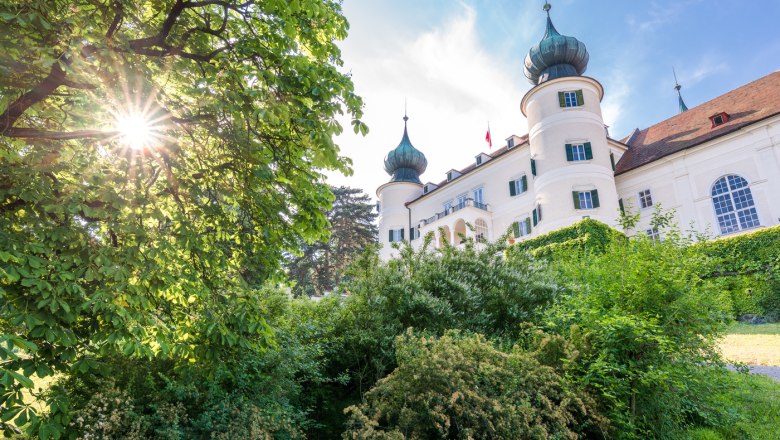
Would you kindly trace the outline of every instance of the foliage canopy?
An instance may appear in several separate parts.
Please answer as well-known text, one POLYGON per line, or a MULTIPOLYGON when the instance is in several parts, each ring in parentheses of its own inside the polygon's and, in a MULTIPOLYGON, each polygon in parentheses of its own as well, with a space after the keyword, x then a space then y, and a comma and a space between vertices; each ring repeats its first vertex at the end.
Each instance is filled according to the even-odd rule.
POLYGON ((144 357, 159 355, 204 363, 227 360, 241 350, 259 351, 268 345, 272 332, 251 289, 277 274, 284 253, 296 249, 300 239, 315 240, 323 236, 331 195, 321 176, 324 169, 348 171, 349 161, 341 157, 331 137, 343 130, 335 118, 347 111, 356 132, 367 132, 361 120, 362 100, 354 94, 350 77, 340 72, 340 52, 334 42, 345 37, 348 26, 337 0, 262 1, 204 0, 128 1, 1 0, 0 5, 0 46, 0 261, 0 405, 3 419, 29 425, 40 437, 57 436, 70 421, 66 402, 51 402, 48 420, 40 424, 33 408, 22 402, 20 389, 32 387, 32 374, 42 377, 58 372, 86 372, 99 366, 98 358, 113 353, 144 357))

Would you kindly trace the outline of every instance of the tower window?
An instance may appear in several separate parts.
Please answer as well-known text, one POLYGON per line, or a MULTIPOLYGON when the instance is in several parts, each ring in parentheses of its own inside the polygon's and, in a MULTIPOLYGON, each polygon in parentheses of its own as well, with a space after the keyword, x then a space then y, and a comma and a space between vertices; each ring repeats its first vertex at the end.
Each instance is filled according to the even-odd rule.
POLYGON ((640 191, 638 194, 639 203, 641 208, 647 208, 653 206, 653 202, 651 192, 649 189, 645 189, 647 190, 640 191))
POLYGON ((389 242, 396 242, 403 241, 404 239, 404 230, 405 229, 402 228, 398 229, 393 229, 389 230, 389 242))
POLYGON ((566 149, 567 161, 582 161, 594 159, 593 158, 592 148, 590 142, 588 142, 581 144, 565 144, 566 149))
POLYGON ((597 190, 593 190, 589 191, 573 191, 572 194, 575 209, 579 210, 588 209, 594 209, 600 207, 600 204, 597 190))
POLYGON ((574 107, 583 106, 584 102, 582 90, 577 90, 575 91, 567 91, 559 92, 559 101, 560 107, 574 107))

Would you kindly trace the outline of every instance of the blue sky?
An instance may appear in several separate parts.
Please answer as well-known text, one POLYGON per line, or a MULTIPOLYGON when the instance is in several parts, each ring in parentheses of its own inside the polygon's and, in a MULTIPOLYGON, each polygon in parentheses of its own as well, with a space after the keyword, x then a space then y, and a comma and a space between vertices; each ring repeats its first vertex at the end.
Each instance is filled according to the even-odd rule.
MULTIPOLYGON (((523 95, 532 87, 523 74, 523 61, 530 47, 543 37, 545 22, 541 0, 344 0, 344 12, 351 25, 349 37, 341 43, 345 71, 351 71, 358 92, 366 101, 364 121, 370 126, 369 136, 360 137, 347 130, 338 140, 342 154, 353 159, 353 176, 329 175, 329 183, 361 188, 373 197, 378 186, 390 179, 381 167, 385 154, 399 143, 402 134, 404 101, 408 101, 409 133, 413 144, 427 155, 429 165, 422 182, 442 180, 447 169, 466 167, 480 151, 491 152, 483 138, 489 121, 495 151, 510 134, 525 135, 528 126, 518 107, 523 95)), ((780 17, 780 0, 758 0, 750 2, 727 0, 628 1, 624 0, 552 0, 551 16, 559 33, 574 36, 586 44, 591 58, 585 75, 599 80, 606 89, 602 109, 612 137, 620 139, 636 128, 643 128, 675 115, 678 109, 672 67, 676 69, 686 104, 690 108, 780 69, 780 37, 777 30, 780 17)))

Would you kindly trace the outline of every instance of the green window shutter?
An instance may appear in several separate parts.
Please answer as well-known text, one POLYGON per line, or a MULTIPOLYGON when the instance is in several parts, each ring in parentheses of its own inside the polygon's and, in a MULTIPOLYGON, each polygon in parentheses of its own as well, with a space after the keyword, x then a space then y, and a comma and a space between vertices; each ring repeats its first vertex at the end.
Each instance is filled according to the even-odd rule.
POLYGON ((584 101, 583 94, 582 90, 577 90, 576 93, 577 102, 578 106, 582 106, 584 105, 584 101))
POLYGON ((519 223, 514 221, 512 225, 514 236, 516 238, 520 236, 520 232, 519 223))
POLYGON ((610 160, 612 169, 614 172, 616 168, 615 161, 614 153, 610 152, 610 160))
POLYGON ((515 196, 516 194, 516 185, 515 181, 510 181, 509 184, 509 188, 510 196, 515 196))
POLYGON ((600 206, 598 194, 598 192, 597 190, 593 190, 591 191, 593 206, 595 208, 599 208, 600 206))
POLYGON ((531 172, 533 176, 536 176, 537 174, 535 160, 533 159, 531 159, 531 172))
POLYGON ((625 214, 625 210, 624 205, 622 197, 618 202, 619 203, 619 207, 622 214, 625 214))
POLYGON ((589 160, 593 159, 593 154, 591 144, 590 142, 586 142, 584 145, 586 159, 589 160))
POLYGON ((579 192, 575 191, 572 191, 572 193, 574 208, 578 210, 581 209, 580 201, 579 196, 579 192))
POLYGON ((542 211, 540 203, 536 208, 538 217, 538 221, 541 222, 542 220, 542 211))
POLYGON ((533 221, 533 226, 536 226, 538 223, 537 212, 535 208, 532 213, 533 221))
POLYGON ((400 231, 400 241, 403 241, 404 239, 404 229, 402 228, 398 231, 400 231))
POLYGON ((525 220, 526 228, 527 232, 530 233, 531 231, 531 220, 530 218, 526 218, 525 220))
POLYGON ((572 145, 570 144, 565 144, 566 153, 567 161, 571 161, 570 162, 574 160, 573 157, 572 145))
POLYGON ((414 233, 414 229, 412 228, 410 228, 409 231, 409 236, 411 240, 414 240, 416 238, 414 233))
POLYGON ((558 92, 559 102, 560 107, 565 107, 565 99, 564 92, 558 92))
POLYGON ((527 176, 523 175, 521 179, 521 192, 526 192, 528 189, 527 176))
POLYGON ((389 230, 389 242, 393 242, 393 230, 389 230))

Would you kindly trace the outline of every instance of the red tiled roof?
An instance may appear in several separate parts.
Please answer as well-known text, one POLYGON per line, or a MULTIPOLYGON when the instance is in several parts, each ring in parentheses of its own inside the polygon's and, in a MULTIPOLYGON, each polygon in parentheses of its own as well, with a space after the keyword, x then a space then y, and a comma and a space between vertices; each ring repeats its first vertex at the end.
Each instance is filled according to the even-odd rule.
POLYGON ((632 170, 669 155, 701 144, 767 118, 780 114, 780 70, 750 83, 643 130, 634 133, 627 142, 630 148, 625 152, 616 166, 616 175, 632 170), (710 117, 724 111, 730 116, 728 122, 713 128, 710 117))
MULTIPOLYGON (((454 169, 462 174, 451 181, 444 180, 436 184, 437 188, 406 203, 408 205, 428 196, 449 184, 459 179, 463 176, 477 168, 476 163, 473 163, 468 166, 460 170, 454 169)), ((519 142, 516 142, 512 149, 508 149, 506 145, 498 149, 493 153, 487 155, 495 159, 507 153, 507 152, 516 150, 523 146, 528 144, 528 134, 519 136, 519 142)), ((489 162, 484 162, 483 165, 487 164, 489 162)))

